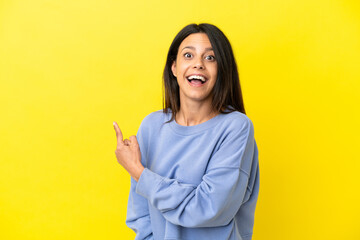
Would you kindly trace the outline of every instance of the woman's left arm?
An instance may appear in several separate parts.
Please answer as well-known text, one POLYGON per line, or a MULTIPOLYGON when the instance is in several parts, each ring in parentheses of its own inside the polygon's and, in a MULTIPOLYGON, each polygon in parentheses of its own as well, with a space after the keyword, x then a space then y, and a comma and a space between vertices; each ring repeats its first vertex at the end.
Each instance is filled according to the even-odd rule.
POLYGON ((249 181, 253 183, 255 177, 250 175, 258 172, 257 151, 252 122, 249 120, 243 123, 241 127, 226 138, 217 152, 212 157, 201 183, 197 186, 180 182, 175 179, 165 178, 145 168, 140 177, 136 188, 136 192, 149 200, 152 205, 162 212, 163 216, 169 221, 174 224, 186 227, 213 227, 227 225, 234 217, 241 205, 248 199, 251 194, 253 184, 249 184, 249 181))

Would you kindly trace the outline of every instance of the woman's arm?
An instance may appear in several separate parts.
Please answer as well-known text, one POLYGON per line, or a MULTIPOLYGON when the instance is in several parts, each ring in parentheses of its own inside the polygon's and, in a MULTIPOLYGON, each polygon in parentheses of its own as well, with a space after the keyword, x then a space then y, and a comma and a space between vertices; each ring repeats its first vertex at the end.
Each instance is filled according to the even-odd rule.
POLYGON ((213 227, 226 225, 232 220, 242 204, 248 199, 252 191, 249 187, 250 172, 257 168, 257 161, 253 161, 256 147, 254 137, 253 127, 250 120, 243 123, 238 130, 227 137, 218 151, 212 157, 201 183, 197 186, 180 182, 175 179, 165 178, 145 168, 140 177, 136 188, 136 192, 149 200, 152 205, 162 212, 163 216, 169 221, 174 224, 186 227, 213 227))
POLYGON ((144 168, 145 164, 145 159, 140 149, 144 149, 143 145, 144 146, 140 131, 140 129, 138 133, 139 143, 135 136, 131 136, 129 141, 128 139, 123 140, 123 136, 120 129, 114 121, 114 128, 116 132, 117 140, 117 147, 115 153, 119 162, 119 163, 123 165, 125 169, 129 168, 133 170, 131 174, 131 184, 128 202, 127 210, 126 225, 133 230, 136 234, 135 240, 149 240, 153 239, 153 237, 148 206, 148 200, 141 196, 136 193, 137 181, 140 175, 144 168))

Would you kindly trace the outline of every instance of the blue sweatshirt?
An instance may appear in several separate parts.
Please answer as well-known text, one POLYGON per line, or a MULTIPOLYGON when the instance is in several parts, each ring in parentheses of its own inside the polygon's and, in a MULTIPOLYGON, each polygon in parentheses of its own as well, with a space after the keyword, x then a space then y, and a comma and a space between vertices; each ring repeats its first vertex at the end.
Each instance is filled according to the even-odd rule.
POLYGON ((126 225, 135 231, 137 239, 174 240, 251 240, 254 223, 254 215, 259 189, 259 177, 258 152, 254 136, 254 129, 251 120, 244 114, 237 111, 225 114, 221 114, 203 123, 192 126, 182 126, 173 121, 165 123, 171 119, 171 113, 165 114, 161 110, 148 115, 142 122, 137 135, 141 153, 141 161, 145 168, 137 183, 132 177, 128 204, 126 225))

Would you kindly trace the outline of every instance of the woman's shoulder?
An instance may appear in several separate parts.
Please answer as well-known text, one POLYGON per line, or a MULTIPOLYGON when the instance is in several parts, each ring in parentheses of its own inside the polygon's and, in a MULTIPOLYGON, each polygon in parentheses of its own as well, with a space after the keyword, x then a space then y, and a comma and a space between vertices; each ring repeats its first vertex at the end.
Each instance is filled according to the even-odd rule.
POLYGON ((163 110, 160 110, 152 112, 146 116, 143 120, 143 122, 151 122, 151 123, 155 122, 159 122, 166 121, 167 117, 168 117, 169 113, 164 113, 163 110))
POLYGON ((229 112, 223 113, 223 118, 221 122, 226 125, 230 128, 235 129, 239 129, 249 127, 253 127, 253 124, 250 118, 245 114, 241 112, 237 111, 231 111, 233 112, 229 112))
POLYGON ((149 114, 143 119, 141 123, 140 128, 153 128, 161 125, 167 121, 171 118, 171 113, 164 113, 164 111, 162 110, 157 110, 159 111, 155 111, 149 114))
POLYGON ((232 111, 234 112, 224 113, 223 114, 222 118, 216 129, 221 133, 221 136, 226 136, 227 138, 236 139, 243 139, 242 135, 243 136, 248 136, 247 139, 254 138, 254 127, 252 122, 250 118, 245 114, 241 112, 237 111, 232 111))

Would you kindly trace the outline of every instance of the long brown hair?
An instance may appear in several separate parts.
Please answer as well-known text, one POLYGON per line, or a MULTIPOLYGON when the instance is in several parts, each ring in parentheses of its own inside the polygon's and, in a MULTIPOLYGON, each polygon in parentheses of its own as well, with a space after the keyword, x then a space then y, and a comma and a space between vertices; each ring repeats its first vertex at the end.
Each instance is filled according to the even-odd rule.
POLYGON ((238 111, 246 114, 244 106, 238 72, 236 63, 230 42, 221 30, 213 25, 204 23, 202 24, 191 24, 186 26, 177 34, 172 43, 168 52, 165 68, 163 74, 164 93, 163 102, 163 112, 165 113, 172 112, 172 117, 170 121, 174 120, 176 115, 180 109, 180 103, 179 88, 176 77, 172 73, 171 67, 177 56, 179 46, 186 37, 194 33, 203 33, 207 34, 213 49, 217 63, 218 69, 216 82, 212 91, 213 98, 212 101, 212 107, 215 112, 224 113, 228 113, 234 111, 238 111))

